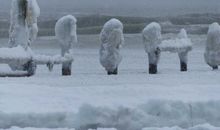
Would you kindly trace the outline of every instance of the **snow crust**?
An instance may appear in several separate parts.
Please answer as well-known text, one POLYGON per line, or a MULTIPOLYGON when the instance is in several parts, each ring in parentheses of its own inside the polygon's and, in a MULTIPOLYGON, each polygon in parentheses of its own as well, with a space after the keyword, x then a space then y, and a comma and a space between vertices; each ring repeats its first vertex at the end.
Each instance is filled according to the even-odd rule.
POLYGON ((26 128, 12 127, 13 128, 5 129, 0 129, 1 130, 74 130, 76 129, 62 128, 56 128, 58 129, 52 128, 32 128, 30 127, 26 128))
POLYGON ((216 127, 212 126, 209 124, 202 124, 204 125, 200 125, 196 126, 186 129, 181 128, 176 126, 177 127, 170 127, 156 128, 152 128, 154 127, 150 128, 145 128, 141 130, 220 130, 220 127, 216 127))
POLYGON ((119 20, 115 19, 111 19, 106 23, 105 24, 101 32, 100 37, 101 42, 100 55, 100 62, 103 67, 108 71, 113 72, 119 65, 122 59, 122 57, 120 53, 120 49, 122 46, 124 42, 123 29, 123 25, 119 20))
MULTIPOLYGON (((82 105, 77 113, 69 113, 65 112, 59 113, 52 113, 38 114, 34 113, 24 114, 15 114, 0 113, 0 117, 1 121, 0 124, 0 128, 8 128, 12 126, 24 127, 49 128, 61 128, 59 127, 68 128, 77 128, 75 129, 84 128, 89 128, 93 127, 100 128, 116 128, 119 130, 138 130, 143 128, 156 127, 169 127, 178 126, 180 130, 199 130, 199 128, 213 128, 210 126, 205 125, 200 127, 201 124, 212 124, 213 126, 220 127, 219 121, 220 117, 219 111, 220 107, 220 101, 200 102, 195 102, 187 103, 180 101, 156 100, 149 100, 146 104, 141 104, 135 108, 125 107, 122 106, 117 108, 103 107, 98 107, 88 104, 82 105), (198 127, 190 128, 193 126, 197 126, 198 127)), ((145 130, 151 130, 150 128, 145 130)), ((215 130, 214 128, 209 130, 215 130)), ((173 128, 169 128, 172 130, 173 128)))
POLYGON ((220 51, 220 27, 218 23, 214 23, 210 25, 209 28, 207 36, 206 47, 204 56, 205 58, 206 63, 212 67, 217 66, 220 64, 220 57, 219 59, 220 51))

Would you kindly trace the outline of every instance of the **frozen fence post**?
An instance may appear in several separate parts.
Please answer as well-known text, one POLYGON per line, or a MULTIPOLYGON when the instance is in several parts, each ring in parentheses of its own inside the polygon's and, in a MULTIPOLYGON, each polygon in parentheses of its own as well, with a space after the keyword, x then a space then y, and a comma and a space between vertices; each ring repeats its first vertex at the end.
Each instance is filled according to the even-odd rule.
POLYGON ((209 28, 207 37, 206 46, 204 57, 206 62, 209 66, 213 68, 213 70, 218 69, 218 65, 220 64, 220 27, 218 23, 214 23, 210 25, 209 28))
POLYGON ((120 49, 123 43, 124 43, 123 29, 123 25, 118 19, 114 19, 114 18, 105 23, 105 24, 101 32, 100 37, 101 42, 100 55, 100 61, 101 65, 105 68, 109 76, 110 75, 117 75, 118 73, 118 67, 122 59, 122 57, 120 53, 120 49))
POLYGON ((157 66, 160 56, 160 52, 158 48, 158 46, 161 42, 161 28, 159 24, 154 22, 146 26, 144 30, 143 31, 142 35, 143 37, 143 41, 145 48, 146 53, 148 53, 149 67, 149 73, 152 74, 156 74, 157 72, 157 66))
MULTIPOLYGON (((178 53, 180 61, 180 70, 183 71, 187 71, 187 67, 188 57, 188 50, 184 51, 181 51, 178 53)), ((188 39, 187 33, 185 29, 181 29, 180 33, 178 34, 178 38, 181 39, 188 39)))
POLYGON ((28 39, 29 37, 28 32, 28 28, 26 23, 27 13, 28 1, 26 0, 14 0, 12 1, 11 14, 11 20, 9 34, 9 47, 18 47, 16 46, 20 45, 26 49, 27 49, 28 45, 28 39))
MULTIPOLYGON (((77 39, 76 28, 77 28, 76 23, 77 21, 75 17, 71 15, 67 15, 58 20, 55 27, 55 33, 57 38, 60 42, 61 50, 61 56, 64 57, 66 55, 70 55, 70 50, 74 43, 77 43, 77 39)), ((62 64, 62 75, 71 75, 72 61, 70 61, 62 64)))

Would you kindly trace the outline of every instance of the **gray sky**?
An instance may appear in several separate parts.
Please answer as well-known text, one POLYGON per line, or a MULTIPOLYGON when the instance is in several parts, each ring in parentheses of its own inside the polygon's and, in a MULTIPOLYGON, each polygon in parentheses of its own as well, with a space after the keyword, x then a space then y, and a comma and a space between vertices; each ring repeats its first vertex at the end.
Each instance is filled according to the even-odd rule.
MULTIPOLYGON (((115 15, 122 15, 145 16, 155 16, 174 15, 192 13, 220 13, 220 0, 37 0, 40 5, 42 11, 42 15, 44 13, 54 13, 54 14, 62 12, 68 13, 69 12, 74 13, 72 12, 83 13, 95 13, 115 15)), ((0 0, 1 4, 0 5, 0 10, 3 11, 8 11, 10 7, 10 4, 11 0, 0 0)))

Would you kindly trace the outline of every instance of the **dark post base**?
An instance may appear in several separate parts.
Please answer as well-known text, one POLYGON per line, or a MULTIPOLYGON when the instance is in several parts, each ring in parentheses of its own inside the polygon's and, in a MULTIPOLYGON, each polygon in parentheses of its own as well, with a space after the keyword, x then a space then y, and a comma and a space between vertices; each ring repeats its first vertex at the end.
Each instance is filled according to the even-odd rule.
POLYGON ((69 68, 62 68, 62 74, 63 76, 67 76, 71 75, 71 69, 69 68))
POLYGON ((32 61, 30 61, 26 64, 24 66, 24 71, 27 71, 27 76, 29 77, 34 75, 36 71, 37 66, 35 62, 31 60, 32 61))
POLYGON ((181 68, 182 73, 183 72, 187 71, 187 63, 183 62, 182 61, 180 66, 181 68))
POLYGON ((212 66, 213 70, 218 70, 218 66, 213 66, 213 68, 212 66))
POLYGON ((157 74, 157 65, 151 64, 149 64, 149 74, 157 74))
POLYGON ((117 68, 112 72, 108 71, 107 74, 110 75, 117 75, 118 73, 118 68, 117 68))

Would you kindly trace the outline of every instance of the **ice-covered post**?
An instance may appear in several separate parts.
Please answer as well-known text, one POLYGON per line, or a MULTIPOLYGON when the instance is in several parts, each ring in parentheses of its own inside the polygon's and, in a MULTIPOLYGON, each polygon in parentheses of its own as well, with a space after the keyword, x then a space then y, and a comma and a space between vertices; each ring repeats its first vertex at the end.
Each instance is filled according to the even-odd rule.
POLYGON ((37 0, 28 0, 27 16, 27 20, 26 20, 27 22, 29 34, 29 47, 30 45, 30 44, 34 42, 34 40, 36 40, 38 32, 38 29, 37 20, 40 15, 40 10, 39 6, 37 2, 37 0))
MULTIPOLYGON (((184 52, 180 52, 178 53, 180 61, 180 70, 183 71, 187 71, 187 67, 188 57, 188 51, 182 51, 184 52)), ((188 39, 187 33, 185 29, 181 29, 180 33, 178 34, 178 38, 181 39, 188 39)))
POLYGON ((114 19, 114 18, 105 23, 105 24, 101 32, 100 37, 101 42, 100 55, 100 61, 101 65, 105 68, 109 76, 110 75, 117 75, 118 73, 118 67, 122 59, 122 57, 120 53, 120 49, 123 43, 124 43, 123 29, 123 25, 118 19, 114 19))
POLYGON ((153 22, 146 26, 144 30, 143 31, 142 35, 143 37, 143 41, 145 48, 146 53, 148 53, 149 67, 149 73, 152 74, 156 74, 157 72, 157 66, 160 56, 160 49, 159 51, 158 46, 161 42, 161 26, 157 23, 153 22))
POLYGON ((20 45, 26 49, 27 49, 28 45, 28 37, 29 39, 27 24, 26 22, 27 14, 28 0, 14 0, 12 1, 11 14, 11 20, 9 34, 9 47, 15 47, 19 45, 20 45))
POLYGON ((218 65, 220 64, 220 27, 218 23, 214 23, 210 25, 209 28, 207 37, 206 46, 204 57, 206 62, 209 66, 213 68, 213 70, 218 69, 218 65))
MULTIPOLYGON (((68 55, 70 55, 70 50, 74 43, 77 43, 77 37, 76 30, 77 28, 76 23, 77 21, 75 17, 71 15, 67 15, 58 20, 55 26, 55 32, 56 36, 60 43, 61 49, 61 54, 63 57, 67 54, 68 55)), ((71 75, 72 62, 67 62, 62 64, 62 75, 71 75)))

